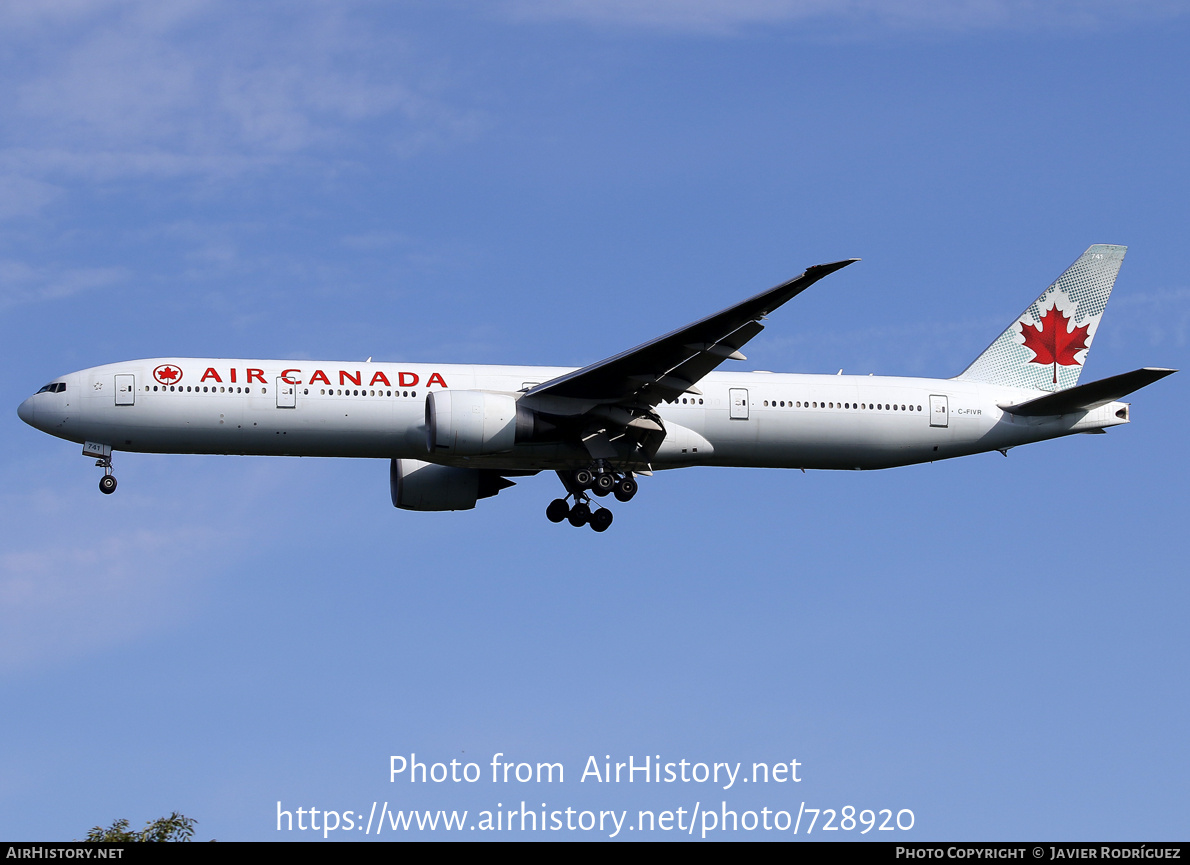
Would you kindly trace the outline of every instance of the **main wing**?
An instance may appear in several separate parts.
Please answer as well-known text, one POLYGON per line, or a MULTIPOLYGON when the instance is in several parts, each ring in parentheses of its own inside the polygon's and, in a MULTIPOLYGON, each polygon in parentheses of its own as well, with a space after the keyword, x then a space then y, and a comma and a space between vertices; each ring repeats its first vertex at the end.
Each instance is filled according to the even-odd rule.
POLYGON ((696 383, 728 358, 744 359, 739 349, 763 329, 763 318, 822 278, 858 260, 850 259, 811 267, 801 275, 721 311, 624 352, 530 388, 517 403, 544 420, 554 436, 584 450, 592 459, 610 461, 625 468, 631 465, 640 470, 649 464, 667 435, 664 422, 654 408, 663 401, 688 393, 699 393, 696 383))
POLYGON ((628 409, 646 409, 686 392, 698 393, 694 384, 728 358, 743 359, 739 349, 762 330, 764 317, 824 277, 860 259, 849 259, 810 267, 799 276, 714 314, 614 356, 533 387, 523 398, 524 405, 559 415, 583 414, 597 405, 618 405, 628 409))

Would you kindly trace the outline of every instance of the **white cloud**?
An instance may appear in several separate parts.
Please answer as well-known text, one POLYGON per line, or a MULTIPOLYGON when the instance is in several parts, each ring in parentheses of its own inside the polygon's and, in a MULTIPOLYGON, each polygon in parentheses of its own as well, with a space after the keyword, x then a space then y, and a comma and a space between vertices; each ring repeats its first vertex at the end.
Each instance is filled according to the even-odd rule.
MULTIPOLYGON (((1110 318, 1111 330, 1104 328, 1099 332, 1110 334, 1108 338, 1113 345, 1144 344, 1151 348, 1180 348, 1186 346, 1190 335, 1190 288, 1173 288, 1153 292, 1129 294, 1112 298, 1104 319, 1110 318)), ((1142 362, 1160 365, 1158 361, 1141 357, 1142 362)), ((1174 360, 1167 356, 1159 362, 1166 363, 1174 360)))
POLYGON ((127 278, 128 273, 124 268, 96 267, 71 268, 54 266, 44 267, 35 267, 24 262, 10 259, 0 259, 0 309, 24 303, 58 299, 113 285, 127 278))
POLYGON ((15 174, 0 174, 0 219, 22 218, 34 215, 59 196, 62 191, 58 186, 15 174))
POLYGON ((406 247, 415 243, 415 239, 406 233, 391 231, 370 231, 361 234, 346 236, 340 239, 343 245, 355 250, 371 252, 406 247))
POLYGON ((14 147, 0 151, 0 167, 12 178, 12 182, 51 185, 30 176, 55 178, 66 185, 70 182, 87 181, 103 183, 127 178, 156 179, 191 176, 228 178, 276 164, 280 161, 276 156, 226 153, 198 153, 176 152, 155 147, 132 147, 121 149, 94 150, 48 146, 44 147, 14 147))
POLYGON ((843 366, 846 374, 949 376, 958 374, 987 344, 1004 324, 998 319, 954 322, 928 322, 849 329, 834 329, 785 335, 767 333, 757 338, 755 354, 772 358, 772 368, 784 372, 828 374, 843 366))
MULTIPOLYGON (((765 357, 769 367, 784 372, 831 373, 842 366, 847 374, 947 376, 959 374, 1007 324, 1005 317, 991 317, 958 321, 934 321, 857 328, 798 331, 767 330, 744 352, 754 358, 765 357)), ((1190 288, 1176 288, 1135 294, 1117 290, 1108 307, 1091 356, 1097 359, 1091 380, 1116 372, 1101 365, 1108 348, 1130 364, 1160 366, 1179 363, 1182 350, 1190 340, 1190 288)))
POLYGON ((1027 28, 1039 26, 1093 26, 1122 19, 1180 15, 1179 5, 1169 0, 1139 0, 1126 4, 1104 0, 947 0, 648 0, 505 0, 505 10, 516 18, 535 20, 570 20, 604 26, 724 34, 762 25, 820 22, 864 31, 874 28, 907 28, 933 30, 965 30, 989 28, 1027 28))
POLYGON ((240 560, 253 539, 250 516, 262 498, 276 502, 284 467, 264 461, 211 465, 212 456, 193 459, 175 457, 148 463, 137 455, 136 468, 110 499, 96 489, 99 471, 72 446, 73 456, 64 458, 61 447, 48 448, 34 465, 27 462, 9 472, 10 490, 0 496, 0 517, 7 530, 0 552, 0 674, 36 669, 151 637, 182 622, 207 602, 212 582, 240 560))
POLYGON ((347 159, 361 148, 382 147, 397 156, 438 140, 473 134, 477 115, 451 104, 428 62, 392 28, 370 27, 362 4, 235 4, 214 0, 162 4, 137 2, 8 4, 0 8, 0 38, 6 87, 0 95, 0 169, 26 180, 65 176, 101 181, 124 177, 224 176, 275 165, 332 148, 345 150, 347 159), (384 140, 368 124, 383 119, 384 140))
MULTIPOLYGON (((195 539, 179 532, 111 531, 104 537, 93 531, 87 539, 79 538, 77 529, 72 527, 70 544, 53 540, 54 532, 43 538, 44 546, 0 554, 0 670, 9 671, 71 656, 86 650, 114 645, 152 630, 181 615, 186 606, 178 589, 185 588, 172 563, 176 560, 178 549, 192 546, 195 539)), ((65 532, 68 525, 59 523, 57 534, 65 532)))
POLYGON ((7 3, 0 5, 0 26, 9 32, 15 32, 51 29, 65 25, 84 23, 127 4, 120 0, 40 0, 36 3, 7 3))

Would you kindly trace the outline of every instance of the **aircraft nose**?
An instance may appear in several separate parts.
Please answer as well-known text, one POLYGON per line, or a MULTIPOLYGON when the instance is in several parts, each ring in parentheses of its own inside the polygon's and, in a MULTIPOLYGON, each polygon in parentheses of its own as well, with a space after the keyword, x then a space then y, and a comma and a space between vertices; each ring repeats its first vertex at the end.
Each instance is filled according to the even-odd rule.
POLYGON ((30 425, 34 425, 35 415, 32 396, 21 403, 18 409, 18 415, 20 419, 30 425))

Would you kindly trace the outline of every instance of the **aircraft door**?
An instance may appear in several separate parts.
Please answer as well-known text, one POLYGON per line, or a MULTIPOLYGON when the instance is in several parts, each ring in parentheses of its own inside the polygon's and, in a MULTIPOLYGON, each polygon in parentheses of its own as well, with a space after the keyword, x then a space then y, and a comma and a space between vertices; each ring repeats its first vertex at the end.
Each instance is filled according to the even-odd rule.
POLYGON ((135 376, 132 374, 117 374, 115 377, 115 405, 119 406, 124 405, 133 405, 135 401, 135 376))
POLYGON ((278 377, 276 380, 276 408, 296 408, 296 384, 286 381, 284 377, 278 377))
POLYGON ((935 427, 944 428, 948 427, 948 397, 945 395, 930 395, 929 399, 930 403, 930 426, 935 427))
POLYGON ((730 419, 742 419, 747 420, 749 417, 749 401, 748 390, 743 388, 729 388, 730 419))

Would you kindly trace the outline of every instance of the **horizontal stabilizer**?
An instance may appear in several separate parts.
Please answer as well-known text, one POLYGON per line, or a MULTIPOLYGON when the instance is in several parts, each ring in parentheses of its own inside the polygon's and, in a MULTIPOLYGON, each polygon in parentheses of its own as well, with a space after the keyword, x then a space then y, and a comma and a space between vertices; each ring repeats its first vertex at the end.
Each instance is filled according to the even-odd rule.
POLYGON ((1070 388, 1016 405, 999 405, 1001 409, 1013 414, 1027 417, 1044 416, 1054 416, 1089 410, 1107 404, 1157 381, 1177 371, 1172 369, 1152 368, 1144 368, 1070 388))

